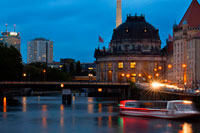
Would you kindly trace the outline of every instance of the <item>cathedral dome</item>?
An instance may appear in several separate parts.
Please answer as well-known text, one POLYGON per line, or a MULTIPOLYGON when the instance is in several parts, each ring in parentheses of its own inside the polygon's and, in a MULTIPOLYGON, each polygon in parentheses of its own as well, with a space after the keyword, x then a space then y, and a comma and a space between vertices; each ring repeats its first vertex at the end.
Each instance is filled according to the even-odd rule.
POLYGON ((127 19, 125 23, 123 23, 120 25, 115 29, 114 30, 112 38, 111 43, 115 43, 132 42, 140 42, 144 41, 155 42, 161 42, 160 39, 158 31, 155 27, 148 23, 146 21, 144 16, 127 16, 127 19))

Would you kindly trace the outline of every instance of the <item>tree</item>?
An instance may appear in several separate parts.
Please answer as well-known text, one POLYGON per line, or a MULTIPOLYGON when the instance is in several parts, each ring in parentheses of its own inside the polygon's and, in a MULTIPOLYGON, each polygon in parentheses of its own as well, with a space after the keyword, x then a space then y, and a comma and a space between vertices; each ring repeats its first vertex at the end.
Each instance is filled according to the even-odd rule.
POLYGON ((9 48, 6 46, 4 46, 1 42, 0 47, 0 80, 3 81, 9 81, 20 80, 22 79, 23 69, 22 58, 20 53, 15 47, 11 46, 9 48))

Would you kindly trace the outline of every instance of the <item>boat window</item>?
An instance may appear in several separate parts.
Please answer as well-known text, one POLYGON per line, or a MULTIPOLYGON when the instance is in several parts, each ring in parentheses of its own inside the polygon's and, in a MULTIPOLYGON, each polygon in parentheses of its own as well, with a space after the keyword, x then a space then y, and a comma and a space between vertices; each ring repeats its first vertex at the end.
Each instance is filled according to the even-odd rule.
POLYGON ((138 107, 138 104, 134 102, 127 102, 125 106, 126 107, 132 107, 130 108, 138 107))
POLYGON ((182 112, 187 111, 195 111, 195 110, 192 104, 176 104, 176 106, 179 111, 184 111, 182 112))

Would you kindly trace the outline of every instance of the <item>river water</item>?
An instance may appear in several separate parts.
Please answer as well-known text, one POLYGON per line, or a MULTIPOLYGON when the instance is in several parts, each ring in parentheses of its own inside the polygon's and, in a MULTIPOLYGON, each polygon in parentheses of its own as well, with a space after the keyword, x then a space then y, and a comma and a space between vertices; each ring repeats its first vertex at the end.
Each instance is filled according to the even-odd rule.
POLYGON ((19 104, 8 104, 6 97, 3 100, 3 104, 0 108, 0 133, 65 133, 69 133, 73 132, 82 133, 105 133, 109 132, 114 133, 165 133, 200 133, 200 118, 193 120, 172 120, 156 119, 122 116, 119 115, 119 111, 117 105, 117 101, 104 98, 77 97, 73 97, 73 102, 71 106, 63 105, 61 103, 61 96, 36 96, 32 97, 17 97, 19 104))

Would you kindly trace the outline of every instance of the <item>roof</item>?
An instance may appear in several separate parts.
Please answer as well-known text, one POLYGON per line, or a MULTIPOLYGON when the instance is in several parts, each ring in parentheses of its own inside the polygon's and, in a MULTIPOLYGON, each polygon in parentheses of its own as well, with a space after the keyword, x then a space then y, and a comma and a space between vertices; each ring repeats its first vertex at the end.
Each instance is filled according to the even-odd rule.
POLYGON ((200 19, 199 15, 200 11, 200 5, 197 0, 192 0, 192 2, 186 12, 184 16, 178 26, 180 27, 182 24, 186 23, 191 27, 199 27, 200 25, 200 19))
POLYGON ((44 38, 36 38, 31 41, 50 41, 44 38))
POLYGON ((112 38, 111 43, 116 42, 121 42, 122 45, 124 40, 124 42, 130 41, 131 42, 136 41, 140 42, 145 39, 145 40, 149 40, 150 42, 155 41, 159 41, 160 43, 160 39, 158 31, 156 28, 147 22, 146 21, 144 16, 127 16, 127 18, 126 22, 125 22, 120 25, 114 30, 112 38))

